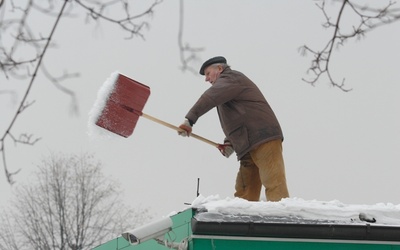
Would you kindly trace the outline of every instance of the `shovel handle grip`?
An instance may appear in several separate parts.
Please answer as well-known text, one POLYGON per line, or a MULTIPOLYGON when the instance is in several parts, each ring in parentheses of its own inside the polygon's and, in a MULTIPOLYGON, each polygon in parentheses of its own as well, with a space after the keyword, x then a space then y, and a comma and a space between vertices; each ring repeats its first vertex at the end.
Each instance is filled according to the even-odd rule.
MULTIPOLYGON (((144 113, 141 113, 141 117, 142 116, 150 120, 165 126, 175 130, 179 132, 179 131, 183 131, 182 129, 178 127, 166 122, 154 117, 144 113)), ((189 136, 204 142, 215 147, 218 147, 219 144, 205 138, 201 136, 191 133, 189 136)))

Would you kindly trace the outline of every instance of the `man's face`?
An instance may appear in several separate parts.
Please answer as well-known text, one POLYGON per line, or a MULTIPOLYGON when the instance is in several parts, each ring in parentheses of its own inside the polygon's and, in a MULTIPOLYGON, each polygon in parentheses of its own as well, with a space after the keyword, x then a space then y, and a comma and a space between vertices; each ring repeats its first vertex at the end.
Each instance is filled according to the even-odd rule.
POLYGON ((219 76, 222 71, 222 66, 220 65, 210 65, 210 66, 206 68, 204 72, 205 74, 205 81, 207 82, 211 82, 209 83, 214 84, 216 80, 217 80, 219 76))

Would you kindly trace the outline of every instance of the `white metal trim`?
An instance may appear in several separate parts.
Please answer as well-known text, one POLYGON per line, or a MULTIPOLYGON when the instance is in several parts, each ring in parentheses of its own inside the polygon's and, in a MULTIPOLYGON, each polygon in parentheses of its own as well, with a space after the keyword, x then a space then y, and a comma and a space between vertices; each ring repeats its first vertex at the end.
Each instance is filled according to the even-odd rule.
POLYGON ((227 240, 260 241, 265 241, 288 242, 299 242, 322 243, 338 243, 361 244, 374 244, 395 245, 400 245, 400 241, 380 241, 358 240, 351 240, 329 239, 315 239, 293 238, 287 238, 265 237, 255 237, 233 236, 226 236, 206 235, 192 235, 191 238, 194 239, 199 239, 222 240, 227 240))

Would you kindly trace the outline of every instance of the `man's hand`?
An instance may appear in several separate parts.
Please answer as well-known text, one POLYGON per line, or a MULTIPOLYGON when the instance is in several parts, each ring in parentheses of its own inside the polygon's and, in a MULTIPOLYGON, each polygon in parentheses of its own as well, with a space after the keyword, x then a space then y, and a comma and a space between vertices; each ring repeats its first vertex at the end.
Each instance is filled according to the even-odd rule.
POLYGON ((228 158, 233 154, 234 150, 230 142, 226 142, 223 144, 218 144, 218 147, 217 147, 221 153, 221 154, 227 158, 228 158))
POLYGON ((178 127, 182 130, 177 132, 179 133, 178 134, 184 137, 186 137, 190 136, 190 135, 192 131, 192 127, 189 121, 187 120, 189 119, 185 119, 184 122, 178 127))

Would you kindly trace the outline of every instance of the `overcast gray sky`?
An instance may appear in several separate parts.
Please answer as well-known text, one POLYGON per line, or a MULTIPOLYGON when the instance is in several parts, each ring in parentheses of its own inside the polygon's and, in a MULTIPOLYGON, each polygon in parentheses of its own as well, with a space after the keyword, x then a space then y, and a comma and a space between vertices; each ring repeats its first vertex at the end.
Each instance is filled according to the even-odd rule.
MULTIPOLYGON (((315 88, 301 81, 305 74, 312 58, 300 56, 298 47, 306 44, 318 50, 323 47, 332 34, 321 27, 324 17, 313 1, 195 1, 185 1, 185 16, 184 39, 192 45, 206 48, 200 55, 203 61, 215 55, 224 55, 232 68, 241 71, 254 81, 265 95, 280 121, 285 136, 284 155, 290 196, 308 200, 339 201, 350 204, 400 203, 398 181, 400 174, 400 112, 400 74, 398 60, 400 53, 399 23, 382 27, 370 33, 363 40, 349 42, 332 56, 332 73, 339 79, 346 77, 346 85, 354 90, 346 93, 328 85, 326 79, 322 79, 315 88)), ((166 1, 155 9, 150 30, 145 33, 145 39, 126 40, 124 32, 112 24, 92 25, 84 24, 84 13, 74 19, 63 19, 54 37, 59 47, 46 53, 45 60, 49 69, 56 73, 65 71, 81 73, 81 77, 68 82, 68 87, 77 92, 80 116, 71 116, 69 112, 69 98, 40 75, 33 88, 29 99, 37 101, 17 122, 14 130, 31 133, 43 138, 35 147, 9 147, 8 156, 9 169, 23 168, 16 178, 17 184, 26 180, 42 158, 53 152, 77 153, 84 152, 94 153, 104 166, 104 173, 118 180, 125 192, 124 197, 129 205, 148 207, 156 217, 184 209, 184 203, 194 201, 196 194, 197 178, 200 178, 200 192, 205 196, 219 194, 221 198, 232 197, 238 164, 234 156, 226 160, 214 147, 191 138, 182 138, 174 131, 141 117, 131 138, 120 137, 107 140, 94 140, 88 136, 88 114, 97 97, 97 92, 105 80, 116 70, 149 86, 152 92, 143 112, 176 125, 183 121, 184 116, 198 98, 209 86, 201 76, 181 72, 177 42, 179 1, 166 1)), ((223 137, 215 109, 200 118, 192 131, 216 142, 222 142, 223 137)), ((2 97, 0 109, 1 114, 0 127, 3 131, 16 107, 10 98, 2 97)), ((1 205, 6 204, 12 189, 7 183, 4 175, 0 175, 1 205)), ((13 89, 12 83, 0 84, 0 89, 13 89)), ((38 19, 36 25, 45 25, 38 19)), ((200 60, 195 67, 200 67, 200 60)))

